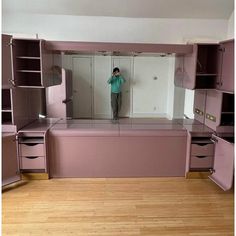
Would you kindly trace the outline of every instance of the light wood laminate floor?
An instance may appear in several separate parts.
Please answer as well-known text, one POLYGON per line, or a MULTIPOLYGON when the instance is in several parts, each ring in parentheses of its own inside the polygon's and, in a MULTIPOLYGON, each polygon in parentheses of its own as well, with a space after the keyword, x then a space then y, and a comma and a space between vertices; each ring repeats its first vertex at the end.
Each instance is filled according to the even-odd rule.
POLYGON ((13 188, 7 188, 3 191, 2 198, 2 233, 6 236, 14 235, 21 236, 44 236, 48 235, 53 236, 73 236, 94 235, 98 236, 109 235, 113 236, 132 235, 179 236, 224 236, 233 235, 234 213, 233 206, 234 198, 233 191, 225 192, 219 188, 209 180, 205 179, 196 179, 172 178, 142 178, 120 179, 64 179, 36 180, 28 182, 23 182, 13 188))

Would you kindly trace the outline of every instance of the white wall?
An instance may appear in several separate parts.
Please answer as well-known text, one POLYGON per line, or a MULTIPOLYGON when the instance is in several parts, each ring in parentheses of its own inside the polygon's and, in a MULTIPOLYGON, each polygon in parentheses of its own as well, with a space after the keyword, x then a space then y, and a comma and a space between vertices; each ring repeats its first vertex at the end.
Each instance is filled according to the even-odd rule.
POLYGON ((188 117, 192 119, 194 118, 193 108, 194 102, 194 90, 192 90, 186 89, 185 92, 184 110, 184 114, 188 117))
POLYGON ((172 19, 164 18, 160 19, 109 17, 97 17, 79 16, 57 15, 21 14, 12 14, 3 12, 2 25, 2 31, 5 33, 10 33, 27 34, 31 35, 38 34, 39 38, 51 40, 85 41, 122 42, 136 42, 159 43, 183 43, 190 39, 198 38, 211 39, 215 41, 225 39, 227 35, 228 21, 226 20, 208 19, 172 19))
POLYGON ((167 114, 168 89, 169 69, 169 58, 167 57, 164 58, 160 57, 134 57, 134 76, 132 85, 133 95, 133 116, 151 117, 149 116, 165 117, 167 114))
POLYGON ((234 38, 234 11, 233 11, 228 21, 228 25, 227 38, 230 39, 234 38))

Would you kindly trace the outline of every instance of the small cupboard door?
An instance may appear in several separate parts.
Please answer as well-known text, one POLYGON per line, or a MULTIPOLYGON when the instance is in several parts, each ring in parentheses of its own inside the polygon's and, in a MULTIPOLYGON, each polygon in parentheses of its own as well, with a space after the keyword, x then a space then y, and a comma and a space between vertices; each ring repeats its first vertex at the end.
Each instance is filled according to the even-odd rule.
POLYGON ((205 119, 205 108, 207 92, 206 90, 195 90, 194 99, 194 118, 198 121, 202 123, 204 123, 205 119))
POLYGON ((12 36, 10 35, 6 35, 2 34, 2 88, 9 88, 11 87, 12 75, 11 58, 11 51, 10 44, 12 36))
POLYGON ((234 144, 222 138, 216 137, 218 136, 213 135, 212 139, 215 143, 215 153, 214 158, 213 173, 209 178, 213 181, 225 191, 230 189, 231 188, 233 183, 234 167, 234 144))
POLYGON ((221 44, 223 56, 222 64, 221 81, 221 85, 220 90, 231 92, 234 92, 234 40, 230 40, 228 41, 222 42, 221 44))
POLYGON ((15 139, 16 138, 14 133, 10 134, 3 134, 2 141, 2 186, 4 186, 20 180, 19 170, 19 166, 17 156, 17 148, 16 144, 15 139))

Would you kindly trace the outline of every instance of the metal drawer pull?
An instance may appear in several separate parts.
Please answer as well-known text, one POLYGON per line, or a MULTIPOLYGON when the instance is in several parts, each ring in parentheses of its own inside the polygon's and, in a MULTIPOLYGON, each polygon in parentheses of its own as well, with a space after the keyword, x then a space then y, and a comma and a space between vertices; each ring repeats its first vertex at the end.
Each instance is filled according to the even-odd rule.
POLYGON ((39 157, 37 156, 28 156, 24 158, 31 159, 35 159, 39 157))
POLYGON ((204 156, 199 155, 195 157, 199 158, 206 158, 208 156, 204 156))
POLYGON ((210 137, 210 141, 213 143, 217 143, 219 141, 217 139, 211 138, 210 137))
POLYGON ((209 169, 209 170, 211 174, 215 173, 215 170, 212 168, 209 169))

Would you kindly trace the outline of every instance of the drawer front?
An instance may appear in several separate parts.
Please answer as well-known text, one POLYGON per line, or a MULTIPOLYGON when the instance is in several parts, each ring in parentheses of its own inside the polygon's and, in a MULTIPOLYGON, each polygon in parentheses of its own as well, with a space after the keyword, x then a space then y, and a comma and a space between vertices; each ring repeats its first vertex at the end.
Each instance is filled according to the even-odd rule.
POLYGON ((191 156, 213 156, 214 154, 214 144, 210 144, 209 143, 205 144, 192 144, 191 147, 191 156))
POLYGON ((32 157, 32 156, 27 157, 23 156, 22 158, 21 156, 21 169, 45 169, 45 158, 44 156, 34 157, 36 156, 32 157))
POLYGON ((45 156, 44 149, 44 144, 20 144, 19 147, 20 154, 18 155, 23 156, 45 156))
POLYGON ((213 156, 191 156, 190 168, 212 168, 213 166, 213 156))

